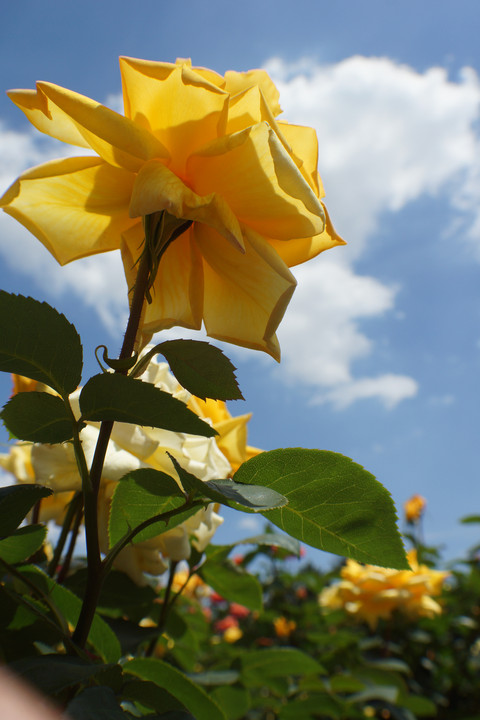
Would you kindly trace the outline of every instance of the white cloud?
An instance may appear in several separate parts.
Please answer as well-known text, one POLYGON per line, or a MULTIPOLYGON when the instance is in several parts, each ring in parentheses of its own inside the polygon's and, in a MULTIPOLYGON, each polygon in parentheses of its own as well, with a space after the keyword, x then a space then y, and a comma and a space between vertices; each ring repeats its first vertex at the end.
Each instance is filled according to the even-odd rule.
POLYGON ((449 81, 445 70, 437 67, 422 73, 386 58, 370 58, 355 56, 333 65, 322 66, 306 61, 290 66, 278 58, 265 63, 280 90, 285 119, 316 128, 319 139, 319 167, 326 189, 327 201, 339 230, 351 243, 350 256, 359 254, 372 233, 376 231, 382 212, 397 211, 424 194, 435 195, 448 184, 449 201, 465 210, 465 203, 473 201, 472 195, 476 190, 478 203, 477 167, 480 145, 474 126, 479 117, 480 87, 478 76, 472 68, 464 68, 457 83, 449 81))
POLYGON ((401 401, 407 398, 415 397, 418 391, 418 385, 415 380, 407 376, 389 374, 385 374, 372 378, 363 378, 340 384, 317 399, 319 403, 330 402, 338 409, 345 409, 357 400, 365 399, 380 398, 387 409, 392 409, 401 401))
MULTIPOLYGON (((324 254, 317 260, 295 270, 299 285, 279 332, 286 379, 311 385, 313 402, 329 402, 341 409, 360 399, 377 397, 388 409, 417 394, 418 386, 415 379, 385 371, 374 377, 355 377, 355 360, 373 355, 377 345, 362 327, 363 318, 381 317, 390 311, 396 319, 405 318, 403 311, 395 311, 396 287, 388 287, 376 279, 357 275, 354 267, 386 212, 397 212, 416 199, 445 192, 446 210, 459 211, 456 228, 446 220, 445 233, 468 223, 467 238, 477 246, 480 260, 480 174, 477 168, 480 146, 474 127, 479 117, 480 87, 478 77, 472 69, 463 69, 458 82, 450 82, 444 69, 432 68, 423 74, 385 58, 352 57, 333 65, 323 66, 304 60, 290 65, 279 59, 271 59, 265 66, 278 86, 286 120, 315 127, 319 138, 319 167, 326 190, 326 201, 337 229, 348 241, 348 247, 324 254)), ((407 252, 414 252, 403 237, 407 252)))

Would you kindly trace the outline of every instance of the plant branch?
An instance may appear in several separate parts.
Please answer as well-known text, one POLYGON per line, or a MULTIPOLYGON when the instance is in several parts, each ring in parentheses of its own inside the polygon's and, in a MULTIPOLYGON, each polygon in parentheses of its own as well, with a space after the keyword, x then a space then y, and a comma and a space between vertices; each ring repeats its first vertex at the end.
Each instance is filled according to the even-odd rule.
POLYGON ((109 570, 114 560, 121 550, 139 533, 151 525, 163 520, 166 522, 172 517, 193 508, 206 506, 203 501, 193 501, 188 500, 181 507, 154 516, 146 520, 129 532, 115 544, 104 559, 102 563, 105 574, 109 570))
POLYGON ((71 532, 70 542, 64 560, 57 577, 57 581, 60 585, 67 575, 69 570, 79 530, 83 515, 83 509, 81 505, 77 508, 77 511, 71 532))
POLYGON ((48 566, 47 573, 50 577, 53 577, 59 564, 60 560, 66 541, 69 532, 77 509, 81 507, 83 503, 82 493, 78 491, 69 504, 62 527, 62 529, 54 551, 53 557, 48 566))

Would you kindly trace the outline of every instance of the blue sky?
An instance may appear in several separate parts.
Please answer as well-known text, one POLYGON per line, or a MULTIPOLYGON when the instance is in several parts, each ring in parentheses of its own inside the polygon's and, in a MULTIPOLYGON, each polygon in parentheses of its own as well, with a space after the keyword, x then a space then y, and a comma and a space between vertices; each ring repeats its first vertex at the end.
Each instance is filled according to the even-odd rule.
MULTIPOLYGON (((116 107, 120 91, 119 54, 170 62, 181 56, 220 72, 266 66, 279 88, 285 120, 316 127, 320 149, 319 168, 326 190, 326 202, 335 225, 348 243, 294 271, 300 283, 279 332, 283 356, 281 365, 256 353, 226 348, 236 365, 246 403, 231 404, 232 413, 254 412, 250 432, 251 444, 268 449, 287 446, 317 447, 342 452, 366 467, 391 491, 398 507, 415 491, 428 500, 425 528, 427 542, 445 545, 445 556, 452 559, 478 540, 475 527, 458 525, 460 516, 480 512, 478 484, 479 375, 480 345, 478 286, 480 263, 480 50, 477 43, 480 12, 477 0, 389 3, 382 1, 258 0, 168 3, 162 1, 61 3, 26 1, 5 7, 0 38, 0 88, 33 87, 36 80, 49 80, 116 107)), ((111 254, 60 269, 40 244, 6 215, 0 216, 0 287, 54 303, 76 324, 84 339, 89 371, 94 373, 93 348, 101 342, 118 349, 125 312, 125 291, 119 258, 111 254)), ((30 128, 20 111, 0 94, 0 189, 4 190, 22 169, 62 154, 60 147, 30 128)), ((252 517, 232 513, 216 538, 221 542, 253 533, 252 517)), ((0 377, 1 402, 9 396, 9 379, 0 377)))

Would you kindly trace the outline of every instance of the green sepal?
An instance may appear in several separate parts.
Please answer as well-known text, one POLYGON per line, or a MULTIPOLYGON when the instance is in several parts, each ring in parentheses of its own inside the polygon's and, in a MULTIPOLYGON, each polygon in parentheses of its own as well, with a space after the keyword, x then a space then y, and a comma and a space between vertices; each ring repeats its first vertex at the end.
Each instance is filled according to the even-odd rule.
POLYGON ((95 354, 98 363, 104 372, 108 371, 103 367, 98 357, 98 351, 103 347, 103 355, 102 353, 103 360, 109 368, 116 370, 130 370, 134 366, 138 359, 138 353, 134 353, 131 357, 119 359, 111 358, 108 355, 108 348, 104 345, 100 345, 95 348, 95 354))

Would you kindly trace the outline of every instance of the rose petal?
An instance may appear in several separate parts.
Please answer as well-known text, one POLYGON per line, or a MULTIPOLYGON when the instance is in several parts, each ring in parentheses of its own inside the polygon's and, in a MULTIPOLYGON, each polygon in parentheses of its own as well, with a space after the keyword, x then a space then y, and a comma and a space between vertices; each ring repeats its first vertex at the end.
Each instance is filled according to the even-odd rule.
POLYGON ((265 122, 221 139, 194 154, 188 161, 187 170, 189 181, 199 195, 207 195, 213 192, 221 193, 222 197, 238 218, 256 232, 264 236, 284 240, 300 237, 308 237, 322 232, 324 228, 324 212, 321 204, 272 129, 265 122))
POLYGON ((190 154, 200 147, 224 134, 227 117, 228 103, 228 94, 216 86, 207 81, 186 65, 174 65, 166 63, 149 63, 123 57, 120 61, 126 115, 134 121, 136 125, 144 128, 154 134, 169 151, 171 158, 170 168, 178 174, 183 175, 186 160, 190 154))
POLYGON ((325 230, 320 234, 310 238, 293 239, 288 241, 269 239, 269 243, 276 251, 288 267, 292 267, 313 258, 323 251, 336 246, 345 245, 345 241, 336 233, 326 208, 322 203, 325 215, 325 230))
POLYGON ((50 162, 27 171, 9 188, 0 200, 0 207, 14 217, 36 236, 62 265, 73 260, 100 252, 110 251, 119 247, 121 233, 129 228, 135 221, 128 216, 128 204, 132 190, 133 175, 127 171, 112 167, 95 157, 79 157, 50 162))
POLYGON ((275 332, 281 320, 296 285, 295 279, 281 259, 263 238, 246 229, 244 236, 246 254, 237 253, 217 232, 198 223, 194 228, 194 235, 204 258, 205 291, 204 318, 207 334, 215 338, 255 349, 262 349, 278 360, 280 352, 275 332))
POLYGON ((18 93, 11 98, 27 115, 32 122, 37 121, 39 129, 61 139, 67 130, 70 119, 72 130, 76 129, 90 147, 101 157, 111 165, 134 171, 138 170, 144 161, 155 157, 168 158, 168 153, 160 141, 147 131, 127 118, 89 98, 51 83, 38 82, 36 91, 43 96, 37 103, 43 107, 43 112, 52 120, 45 120, 40 124, 38 112, 30 118, 27 109, 19 103, 20 97, 18 93))
POLYGON ((260 88, 269 105, 274 116, 276 116, 282 112, 279 102, 280 93, 266 71, 257 69, 246 72, 227 71, 224 76, 225 80, 224 86, 226 91, 233 95, 255 85, 260 88))

